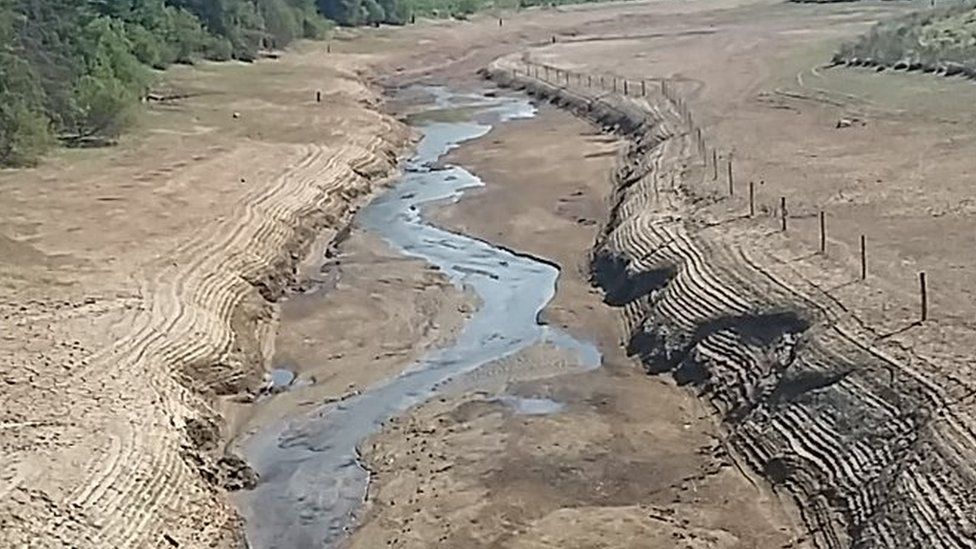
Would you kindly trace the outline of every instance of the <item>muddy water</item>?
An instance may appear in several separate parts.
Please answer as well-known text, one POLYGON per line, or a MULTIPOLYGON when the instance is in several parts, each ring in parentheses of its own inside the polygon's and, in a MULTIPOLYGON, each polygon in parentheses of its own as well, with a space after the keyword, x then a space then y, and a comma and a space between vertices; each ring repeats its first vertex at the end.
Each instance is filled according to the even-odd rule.
MULTIPOLYGON (((450 121, 434 121, 443 116, 431 116, 416 125, 424 135, 398 183, 359 214, 358 226, 382 237, 406 255, 422 258, 448 275, 454 284, 474 290, 482 302, 451 346, 431 351, 416 364, 406 365, 403 373, 345 401, 323 406, 310 414, 269 427, 243 443, 245 456, 261 477, 256 489, 239 495, 240 508, 247 521, 247 539, 254 549, 278 548, 331 547, 339 543, 353 523, 365 496, 368 474, 358 463, 356 446, 381 426, 382 422, 431 396, 439 383, 539 342, 550 342, 579 355, 581 368, 598 367, 601 357, 594 346, 538 322, 538 314, 554 295, 559 270, 550 263, 432 226, 424 220, 423 206, 435 202, 460 199, 465 190, 484 184, 460 166, 436 167, 437 161, 459 143, 485 135, 497 122, 534 116, 536 110, 523 98, 455 95, 439 88, 431 88, 432 111, 451 114, 450 121)), ((521 413, 556 413, 559 403, 512 398, 508 402, 521 413)))

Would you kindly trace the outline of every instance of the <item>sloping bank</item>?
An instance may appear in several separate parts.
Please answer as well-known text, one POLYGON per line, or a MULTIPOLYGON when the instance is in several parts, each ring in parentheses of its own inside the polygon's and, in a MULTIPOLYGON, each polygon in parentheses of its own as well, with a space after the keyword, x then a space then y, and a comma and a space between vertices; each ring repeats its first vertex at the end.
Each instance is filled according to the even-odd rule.
POLYGON ((516 87, 576 112, 628 137, 631 142, 615 173, 607 218, 591 253, 592 281, 604 290, 606 303, 619 307, 629 338, 628 350, 652 374, 668 373, 712 404, 722 420, 729 445, 752 472, 795 501, 803 531, 797 534, 817 547, 955 548, 976 546, 976 434, 970 411, 948 399, 950 380, 924 377, 914 365, 900 362, 871 347, 836 312, 838 304, 823 302, 795 288, 794 281, 778 279, 740 248, 705 235, 691 213, 680 180, 694 148, 670 104, 657 93, 640 99, 553 86, 518 73, 514 59, 501 59, 484 72, 499 85, 516 87))
MULTIPOLYGON (((221 397, 247 392, 260 383, 273 341, 276 319, 274 303, 312 239, 338 232, 378 186, 377 182, 396 170, 397 155, 407 143, 410 134, 399 122, 374 110, 364 84, 351 77, 346 87, 355 90, 338 116, 351 118, 341 138, 328 143, 258 143, 246 139, 219 158, 237 165, 261 166, 263 170, 224 198, 217 220, 199 227, 191 236, 159 254, 160 260, 139 274, 139 303, 118 324, 118 335, 81 366, 63 374, 64 392, 53 399, 28 392, 9 393, 13 403, 31 401, 35 407, 70 405, 69 420, 57 425, 57 445, 29 446, 20 454, 6 455, 0 485, 0 547, 227 547, 240 545, 237 520, 223 490, 249 482, 241 460, 223 454, 223 422, 217 407, 221 397)), ((254 109, 274 108, 256 100, 254 109)), ((133 242, 133 246, 153 246, 155 242, 133 242)))

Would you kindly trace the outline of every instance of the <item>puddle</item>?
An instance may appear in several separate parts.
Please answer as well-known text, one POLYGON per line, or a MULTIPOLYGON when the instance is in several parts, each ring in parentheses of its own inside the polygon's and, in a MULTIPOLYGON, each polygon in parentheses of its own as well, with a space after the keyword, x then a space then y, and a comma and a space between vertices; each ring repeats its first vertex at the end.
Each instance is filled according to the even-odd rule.
POLYGON ((497 399, 500 402, 513 409, 517 415, 545 415, 554 414, 560 412, 565 408, 565 404, 548 398, 531 398, 511 396, 504 396, 497 399))
POLYGON ((289 388, 295 380, 296 376, 295 373, 290 370, 282 368, 276 368, 271 370, 270 375, 271 381, 271 385, 270 389, 273 391, 280 391, 289 388))
MULTIPOLYGON (((382 422, 429 398, 439 383, 537 343, 548 342, 577 354, 582 369, 598 368, 601 358, 595 346, 539 322, 538 315, 554 295, 559 271, 549 263, 496 247, 487 242, 442 230, 424 221, 423 205, 446 200, 457 201, 466 189, 484 185, 478 178, 457 165, 434 169, 439 159, 460 143, 485 135, 495 122, 535 116, 535 109, 525 98, 453 94, 442 88, 429 88, 434 110, 464 109, 465 120, 417 119, 423 137, 397 184, 361 211, 356 220, 362 228, 383 238, 403 254, 423 259, 446 274, 456 286, 474 290, 482 301, 451 346, 432 351, 401 374, 344 401, 322 406, 306 416, 271 426, 243 442, 242 451, 261 478, 256 489, 235 495, 246 521, 249 546, 255 549, 335 546, 355 523, 355 514, 362 505, 369 476, 358 462, 357 445, 380 428, 382 422)), ((561 404, 543 399, 521 399, 511 404, 523 413, 548 413, 561 404)))
POLYGON ((300 377, 292 370, 285 368, 279 367, 272 369, 269 373, 269 380, 267 384, 261 391, 258 397, 259 400, 264 400, 272 397, 277 394, 307 386, 312 384, 314 380, 306 377, 300 377))

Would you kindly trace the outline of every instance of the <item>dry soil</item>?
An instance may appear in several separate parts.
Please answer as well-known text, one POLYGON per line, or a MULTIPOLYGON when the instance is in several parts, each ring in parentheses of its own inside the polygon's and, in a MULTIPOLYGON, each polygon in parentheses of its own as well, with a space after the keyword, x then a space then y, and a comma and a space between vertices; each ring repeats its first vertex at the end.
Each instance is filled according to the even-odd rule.
MULTIPOLYGON (((0 546, 18 547, 232 546, 241 532, 222 487, 242 471, 223 451, 227 438, 240 429, 301 411, 307 406, 291 395, 243 411, 241 401, 252 401, 273 358, 280 314, 296 328, 281 332, 279 361, 322 383, 309 389, 316 400, 359 389, 409 363, 410 357, 449 338, 473 303, 413 261, 393 280, 378 270, 396 259, 378 243, 356 236, 347 245, 339 284, 278 308, 293 271, 315 241, 328 242, 391 175, 408 142, 408 129, 382 110, 373 82, 396 85, 422 81, 477 88, 474 71, 510 53, 592 74, 672 79, 724 164, 734 158, 735 197, 704 168, 688 167, 702 217, 718 224, 713 237, 743 243, 780 275, 818 288, 874 331, 878 344, 916 356, 915 367, 953 379, 957 405, 971 397, 974 304, 970 281, 976 264, 968 175, 976 169, 971 84, 960 80, 821 67, 837 44, 909 5, 871 2, 817 5, 742 0, 639 2, 507 13, 501 28, 493 15, 400 28, 341 31, 328 55, 321 44, 301 46, 274 61, 175 68, 162 76, 168 87, 191 93, 181 100, 149 105, 143 128, 112 149, 62 151, 36 169, 0 173, 0 401, 0 546), (929 322, 918 323, 918 272, 929 275, 929 322), (863 233, 869 245, 869 280, 859 281, 858 242, 863 233), (790 231, 778 233, 774 213, 781 196, 789 202, 790 231), (759 216, 743 218, 747 182, 756 183, 759 216), (323 335, 317 327, 343 321, 365 327, 323 335), (827 254, 819 254, 818 213, 827 219, 827 254), (391 297, 405 287, 415 297, 394 308, 391 297), (370 337, 382 326, 391 337, 370 337)), ((788 545, 805 536, 789 530, 791 511, 736 467, 707 409, 663 380, 645 378, 620 350, 622 330, 587 284, 584 257, 601 216, 616 145, 592 127, 548 109, 536 120, 507 124, 454 157, 493 183, 483 194, 438 215, 443 224, 556 260, 564 268, 559 293, 545 317, 599 343, 606 361, 601 370, 554 377, 570 360, 542 347, 487 370, 484 379, 460 380, 441 398, 414 409, 366 445, 377 474, 366 521, 351 541, 352 545, 558 547, 624 546, 757 547, 788 545), (519 416, 492 399, 498 391, 551 396, 567 407, 553 416, 519 416)))

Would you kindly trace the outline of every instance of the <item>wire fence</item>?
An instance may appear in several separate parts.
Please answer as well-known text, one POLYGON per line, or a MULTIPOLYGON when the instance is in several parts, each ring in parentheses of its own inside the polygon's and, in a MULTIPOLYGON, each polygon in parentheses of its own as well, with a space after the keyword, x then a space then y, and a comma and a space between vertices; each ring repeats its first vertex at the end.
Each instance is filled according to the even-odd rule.
MULTIPOLYGON (((712 181, 720 185, 720 175, 724 171, 727 187, 727 195, 730 200, 736 196, 736 184, 733 153, 729 150, 723 155, 716 146, 710 146, 704 128, 700 126, 688 104, 687 100, 678 89, 679 84, 676 80, 664 77, 637 79, 606 73, 595 74, 569 70, 546 64, 523 59, 510 71, 513 79, 524 77, 571 91, 573 86, 581 90, 588 90, 620 95, 625 98, 652 98, 658 94, 666 100, 683 124, 706 175, 710 172, 712 181)), ((929 321, 930 313, 926 272, 918 272, 918 315, 916 323, 929 321)), ((819 254, 826 257, 828 250, 827 212, 821 208, 818 212, 819 244, 819 254)), ((867 238, 865 234, 859 234, 860 281, 868 278, 868 259, 867 238)), ((780 196, 778 211, 781 232, 789 234, 789 211, 786 196, 780 196)), ((748 183, 748 217, 756 217, 756 190, 754 180, 748 183)))

